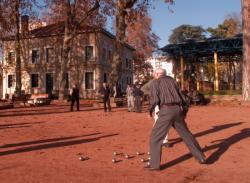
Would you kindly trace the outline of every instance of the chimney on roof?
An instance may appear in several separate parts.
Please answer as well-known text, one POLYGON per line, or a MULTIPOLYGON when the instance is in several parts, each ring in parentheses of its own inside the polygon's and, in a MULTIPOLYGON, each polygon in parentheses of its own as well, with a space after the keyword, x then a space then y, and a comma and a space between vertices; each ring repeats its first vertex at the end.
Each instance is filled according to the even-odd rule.
POLYGON ((21 16, 21 34, 23 35, 27 35, 29 32, 29 16, 28 15, 25 15, 21 16))

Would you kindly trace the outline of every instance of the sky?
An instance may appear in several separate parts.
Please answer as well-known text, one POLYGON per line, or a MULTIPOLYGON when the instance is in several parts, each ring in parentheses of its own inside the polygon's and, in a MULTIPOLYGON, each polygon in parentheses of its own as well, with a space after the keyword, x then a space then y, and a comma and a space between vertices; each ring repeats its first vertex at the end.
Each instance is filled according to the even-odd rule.
POLYGON ((217 25, 222 23, 228 14, 232 13, 236 13, 240 14, 241 8, 241 0, 175 0, 175 4, 169 7, 173 10, 173 14, 168 8, 169 4, 168 6, 163 0, 155 0, 154 7, 150 11, 150 15, 152 18, 152 27, 153 31, 160 39, 159 43, 159 47, 162 47, 168 44, 168 39, 171 34, 173 29, 183 24, 188 24, 197 26, 201 26, 205 29, 209 27, 213 27, 214 29, 217 25))

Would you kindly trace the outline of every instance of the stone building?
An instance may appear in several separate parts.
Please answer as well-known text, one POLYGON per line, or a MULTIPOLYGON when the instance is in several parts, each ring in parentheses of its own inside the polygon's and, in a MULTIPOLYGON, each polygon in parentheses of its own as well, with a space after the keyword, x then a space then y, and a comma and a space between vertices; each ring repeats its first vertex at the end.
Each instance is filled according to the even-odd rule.
MULTIPOLYGON (((64 26, 63 24, 53 24, 32 30, 28 30, 28 17, 22 17, 22 31, 21 48, 22 90, 26 93, 57 93, 59 88, 59 78, 62 49, 64 26)), ((68 71, 66 77, 66 88, 70 88, 73 83, 77 82, 80 87, 80 96, 83 98, 95 98, 96 94, 103 82, 109 82, 109 74, 111 71, 111 63, 115 49, 115 36, 109 32, 102 28, 94 27, 82 27, 73 41, 70 53, 70 60, 68 66, 68 71)), ((3 40, 3 85, 2 89, 4 98, 6 94, 12 95, 15 90, 15 41, 14 37, 8 37, 3 40)), ((133 70, 132 66, 134 49, 128 45, 124 45, 122 67, 119 85, 122 90, 125 90, 127 84, 133 82, 133 70)))

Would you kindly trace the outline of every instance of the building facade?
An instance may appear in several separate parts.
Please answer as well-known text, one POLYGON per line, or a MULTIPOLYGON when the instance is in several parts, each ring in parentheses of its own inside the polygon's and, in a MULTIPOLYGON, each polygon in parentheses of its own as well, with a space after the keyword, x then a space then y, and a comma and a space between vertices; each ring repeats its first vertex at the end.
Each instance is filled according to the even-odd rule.
MULTIPOLYGON (((64 30, 63 25, 58 24, 54 24, 28 31, 28 34, 21 39, 21 54, 22 82, 22 88, 23 92, 32 94, 33 93, 57 93, 59 88, 60 68, 62 56, 63 30, 64 30)), ((68 64, 68 71, 66 75, 66 88, 70 88, 75 82, 80 86, 80 98, 94 99, 103 82, 109 82, 109 74, 111 71, 111 63, 115 49, 115 36, 101 28, 82 28, 74 39, 70 51, 70 58, 68 64)), ((7 94, 12 95, 15 91, 15 41, 12 37, 4 39, 3 44, 3 84, 2 88, 3 94, 3 99, 7 94)), ((123 49, 122 68, 119 84, 121 89, 125 89, 128 83, 132 83, 133 73, 132 63, 133 61, 133 48, 127 44, 123 49)))
POLYGON ((168 76, 174 77, 173 66, 174 66, 172 60, 171 60, 166 56, 153 56, 155 57, 151 57, 147 59, 147 62, 152 66, 153 70, 153 72, 157 69, 162 68, 160 69, 165 69, 168 76))

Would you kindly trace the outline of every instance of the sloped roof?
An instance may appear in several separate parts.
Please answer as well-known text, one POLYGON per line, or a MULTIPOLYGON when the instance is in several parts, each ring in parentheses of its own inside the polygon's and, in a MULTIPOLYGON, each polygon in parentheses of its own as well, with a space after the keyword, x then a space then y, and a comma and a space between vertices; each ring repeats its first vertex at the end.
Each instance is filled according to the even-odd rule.
POLYGON ((184 56, 185 57, 193 56, 197 57, 202 56, 206 56, 213 55, 215 50, 216 51, 222 55, 238 54, 242 54, 243 41, 242 40, 242 34, 239 34, 234 37, 230 38, 219 38, 217 37, 209 38, 206 40, 201 41, 185 42, 177 44, 169 44, 159 49, 161 50, 167 54, 176 57, 184 56))
MULTIPOLYGON (((29 39, 33 38, 46 37, 62 35, 64 34, 64 30, 65 26, 64 22, 62 22, 58 23, 52 24, 35 29, 31 30, 27 35, 21 37, 23 38, 20 39, 29 39)), ((101 27, 93 26, 81 26, 78 31, 78 34, 100 32, 104 34, 112 39, 115 39, 115 35, 114 35, 105 29, 101 27)), ((8 41, 15 40, 15 36, 9 36, 1 39, 4 41, 8 41)), ((136 50, 131 46, 132 45, 126 44, 126 48, 127 47, 132 50, 136 50)))

